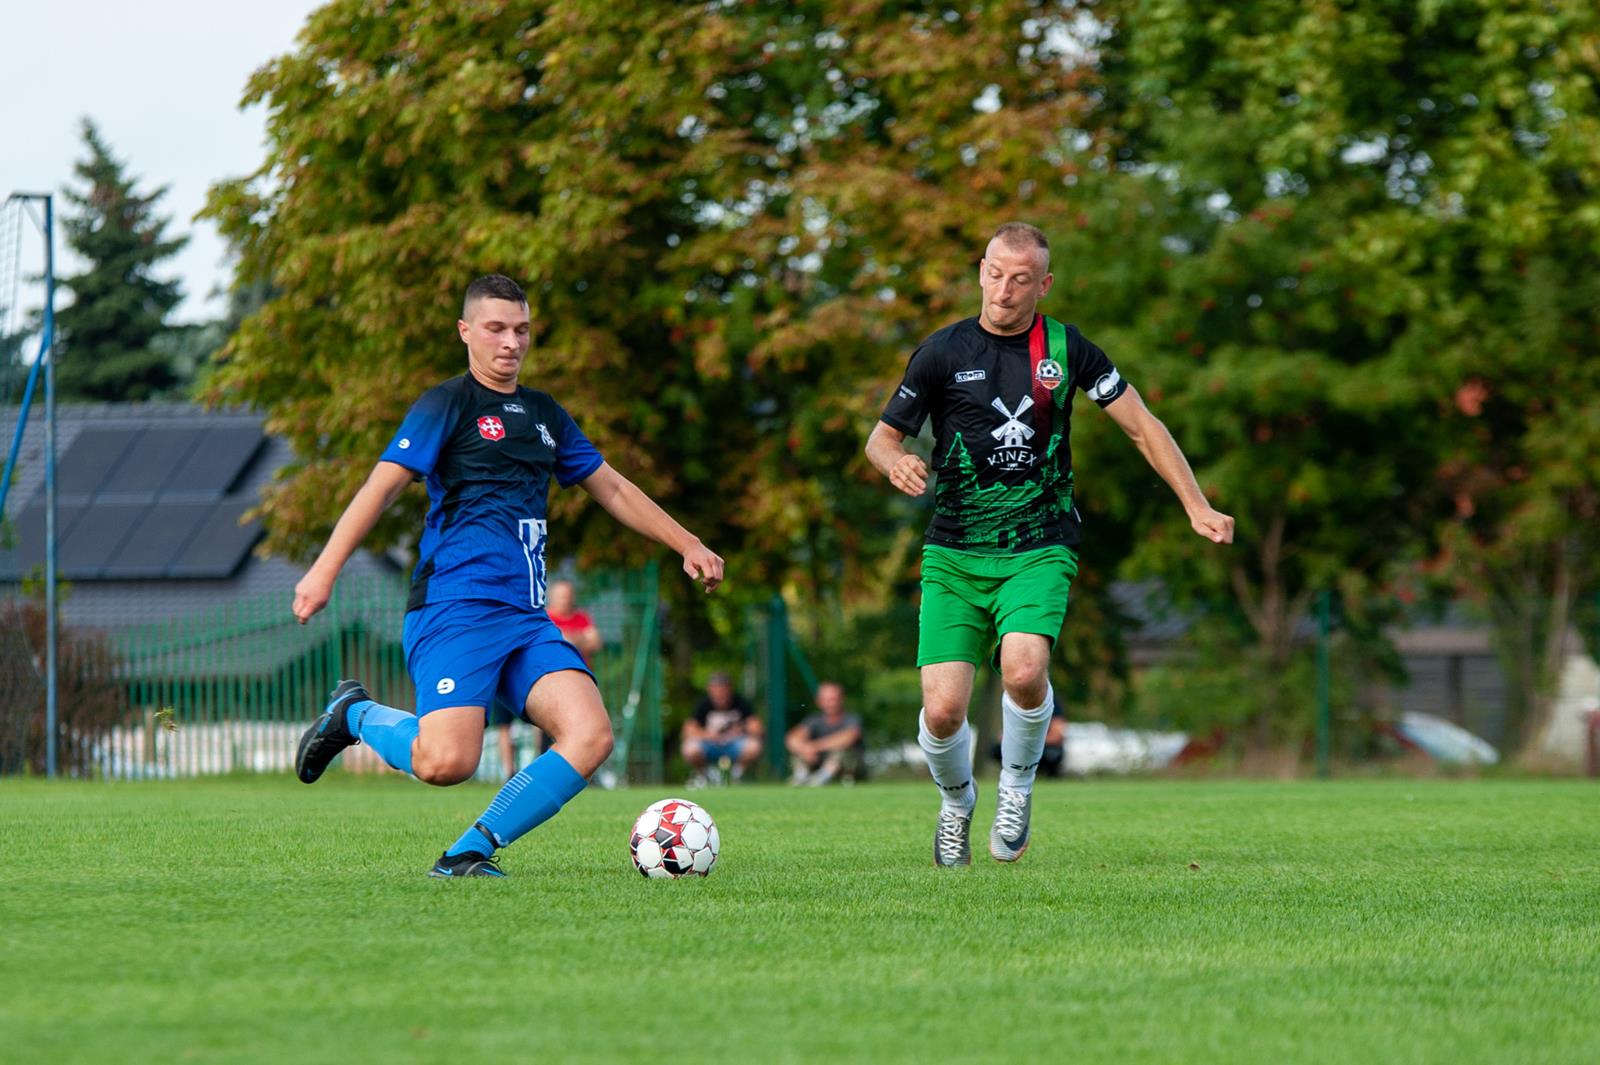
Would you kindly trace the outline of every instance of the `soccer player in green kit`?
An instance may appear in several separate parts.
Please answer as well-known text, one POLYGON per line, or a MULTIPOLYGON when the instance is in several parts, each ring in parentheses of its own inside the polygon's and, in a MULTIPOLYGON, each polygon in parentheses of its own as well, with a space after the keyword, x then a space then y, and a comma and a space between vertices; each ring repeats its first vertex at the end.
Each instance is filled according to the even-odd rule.
POLYGON ((976 804, 967 716, 977 665, 988 657, 1004 679, 1002 765, 989 850, 996 861, 1015 862, 1029 845, 1032 789, 1051 715, 1050 654, 1064 619, 1080 541, 1080 519, 1074 504, 1069 436, 1072 398, 1080 391, 1112 417, 1181 500, 1195 532, 1218 544, 1232 543, 1234 521, 1209 505, 1175 440, 1104 354, 1075 329, 1035 312, 1051 285, 1048 240, 1035 226, 1011 221, 995 232, 980 263, 981 313, 940 330, 919 345, 866 445, 866 455, 897 489, 915 498, 926 490, 928 466, 902 444, 933 417, 935 506, 924 549, 918 651, 923 697, 918 739, 943 798, 933 843, 936 866, 970 865, 970 823, 976 804))

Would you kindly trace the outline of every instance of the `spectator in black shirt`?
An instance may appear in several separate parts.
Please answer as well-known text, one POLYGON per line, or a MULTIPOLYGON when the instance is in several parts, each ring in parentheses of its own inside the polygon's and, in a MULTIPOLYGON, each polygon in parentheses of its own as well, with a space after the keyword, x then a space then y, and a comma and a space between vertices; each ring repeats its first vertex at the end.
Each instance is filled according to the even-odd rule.
POLYGON ((721 767, 726 762, 733 780, 738 780, 761 756, 765 728, 748 702, 734 690, 729 675, 719 671, 709 678, 706 691, 683 726, 682 754, 695 771, 695 783, 706 783, 708 778, 720 782, 721 767))

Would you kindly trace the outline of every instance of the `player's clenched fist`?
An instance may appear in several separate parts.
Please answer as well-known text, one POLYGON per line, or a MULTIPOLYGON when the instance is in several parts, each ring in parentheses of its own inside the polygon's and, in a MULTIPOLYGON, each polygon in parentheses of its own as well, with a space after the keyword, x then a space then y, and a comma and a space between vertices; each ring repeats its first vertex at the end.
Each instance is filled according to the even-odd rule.
POLYGON ((333 581, 322 576, 314 570, 308 572, 296 585, 292 611, 299 623, 303 625, 313 616, 326 606, 331 596, 333 581))
POLYGON ((1217 544, 1232 544, 1234 537, 1234 518, 1209 507, 1191 517, 1191 523, 1194 531, 1217 544))
POLYGON ((928 473, 926 466, 920 457, 912 454, 905 454, 889 469, 889 479, 896 488, 909 496, 920 496, 926 489, 928 473))
POLYGON ((698 544, 684 552, 683 570, 692 578, 701 581, 707 593, 713 590, 722 582, 724 574, 724 560, 702 544, 698 544))

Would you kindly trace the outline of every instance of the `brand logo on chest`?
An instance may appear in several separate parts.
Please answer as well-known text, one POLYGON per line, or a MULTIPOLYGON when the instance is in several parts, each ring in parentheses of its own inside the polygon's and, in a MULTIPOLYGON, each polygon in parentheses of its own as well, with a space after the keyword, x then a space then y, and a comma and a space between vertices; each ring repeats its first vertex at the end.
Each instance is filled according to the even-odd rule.
POLYGON ((1022 421, 1022 416, 1035 406, 1031 396, 1024 395, 1014 410, 1010 409, 996 396, 990 405, 1005 419, 999 427, 990 431, 998 446, 988 457, 988 462, 992 466, 1008 470, 1024 470, 1032 466, 1036 460, 1030 441, 1035 434, 1035 430, 1022 421))
POLYGON ((481 437, 493 441, 498 441, 504 438, 506 434, 504 424, 499 418, 491 416, 479 417, 477 423, 478 430, 481 437))

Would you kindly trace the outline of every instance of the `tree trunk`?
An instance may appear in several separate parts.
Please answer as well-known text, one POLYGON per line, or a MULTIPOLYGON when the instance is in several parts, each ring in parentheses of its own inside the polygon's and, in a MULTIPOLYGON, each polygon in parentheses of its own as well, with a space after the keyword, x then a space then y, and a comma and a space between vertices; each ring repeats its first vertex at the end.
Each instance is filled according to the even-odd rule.
POLYGON ((1569 538, 1555 541, 1550 597, 1544 626, 1544 645, 1537 659, 1537 670, 1526 713, 1517 737, 1519 759, 1525 759, 1534 755, 1540 746, 1539 742, 1553 722, 1566 657, 1567 635, 1575 607, 1580 584, 1575 573, 1574 556, 1576 546, 1569 538))
POLYGON ((1244 564, 1236 564, 1231 571, 1232 582, 1240 605, 1257 636, 1262 669, 1261 683, 1265 686, 1267 709, 1253 716, 1247 727, 1247 744, 1257 753, 1275 742, 1274 725, 1281 717, 1288 693, 1283 686, 1283 678, 1293 653, 1295 628, 1310 602, 1312 592, 1303 589, 1291 595, 1284 576, 1286 513, 1280 509, 1269 520, 1256 556, 1260 577, 1258 586, 1253 587, 1244 564))

